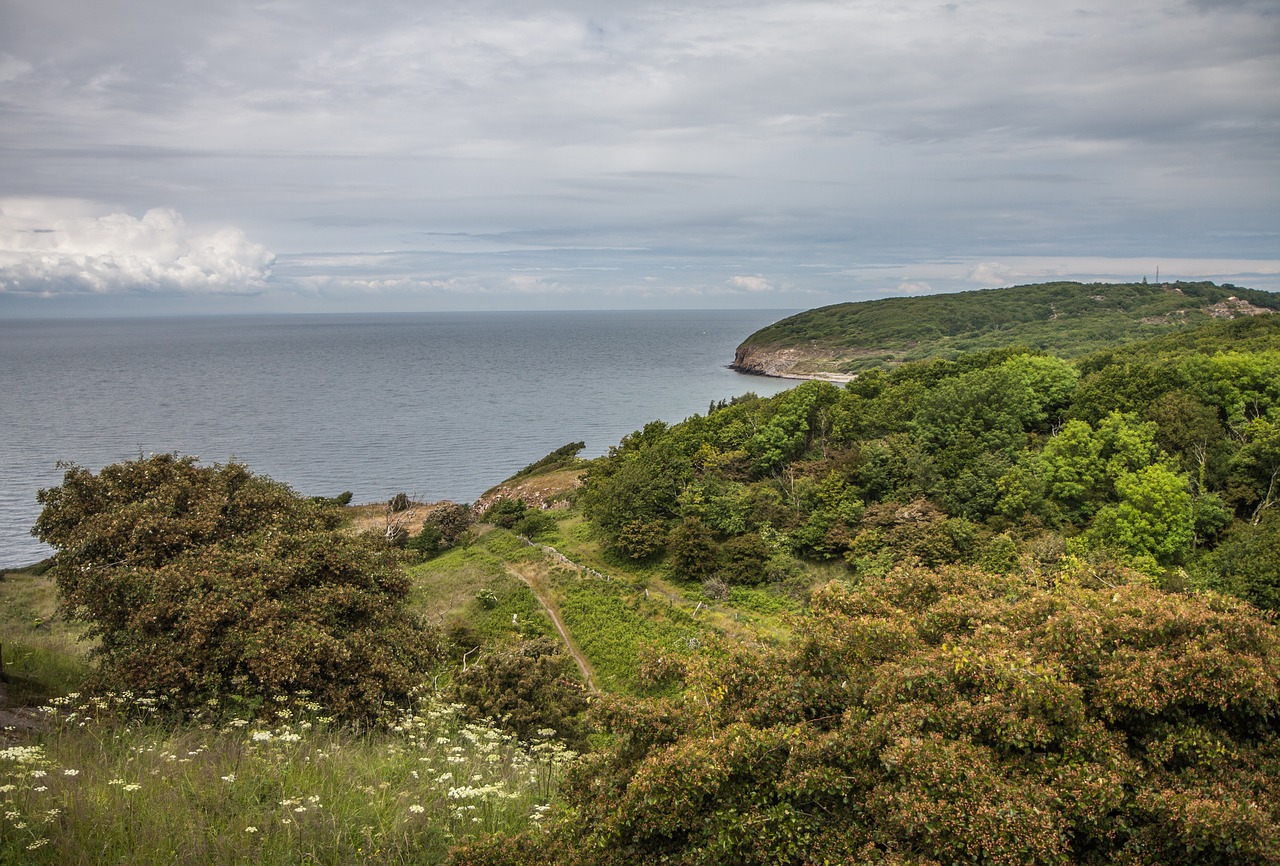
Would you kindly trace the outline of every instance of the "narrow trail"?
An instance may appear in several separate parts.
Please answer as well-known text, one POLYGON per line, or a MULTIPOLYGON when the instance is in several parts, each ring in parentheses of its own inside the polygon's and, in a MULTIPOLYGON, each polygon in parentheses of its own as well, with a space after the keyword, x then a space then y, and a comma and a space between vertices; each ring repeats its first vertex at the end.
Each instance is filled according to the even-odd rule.
POLYGON ((505 566, 508 573, 525 583, 531 591, 556 628, 570 655, 580 669, 587 687, 593 693, 599 692, 594 680, 590 663, 577 647, 563 623, 557 611, 539 588, 535 580, 508 562, 505 566))

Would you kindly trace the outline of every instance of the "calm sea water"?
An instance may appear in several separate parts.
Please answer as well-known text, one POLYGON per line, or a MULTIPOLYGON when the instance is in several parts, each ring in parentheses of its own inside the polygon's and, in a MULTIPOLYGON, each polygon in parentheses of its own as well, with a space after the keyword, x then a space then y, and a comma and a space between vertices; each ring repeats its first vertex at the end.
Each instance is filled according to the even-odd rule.
POLYGON ((357 502, 383 501, 401 490, 420 500, 469 501, 524 466, 570 441, 585 440, 584 457, 602 454, 624 435, 657 418, 671 422, 706 411, 709 402, 752 391, 770 395, 795 383, 736 374, 726 368, 738 343, 753 331, 785 315, 780 311, 489 313, 0 322, 0 568, 28 564, 50 552, 28 533, 38 513, 36 491, 60 482, 59 460, 94 469, 142 454, 176 451, 212 463, 235 459, 308 495, 332 495, 351 489, 357 502))

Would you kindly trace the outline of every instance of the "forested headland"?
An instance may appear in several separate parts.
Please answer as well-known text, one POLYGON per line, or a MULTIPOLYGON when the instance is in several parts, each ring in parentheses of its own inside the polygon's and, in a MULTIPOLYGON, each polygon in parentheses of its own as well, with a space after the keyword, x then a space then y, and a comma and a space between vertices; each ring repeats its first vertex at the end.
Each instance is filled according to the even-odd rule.
MULTIPOLYGON (((206 467, 170 454, 90 472, 70 467, 61 486, 44 492, 37 533, 59 551, 44 568, 0 580, 0 636, 31 653, 10 677, 56 709, 0 754, 4 854, 13 862, 88 862, 104 850, 127 862, 451 862, 458 864, 796 863, 1196 864, 1280 863, 1280 315, 1204 315, 1153 337, 1098 338, 1064 352, 994 336, 999 345, 935 344, 935 355, 864 369, 848 384, 808 381, 772 398, 736 397, 676 424, 654 421, 591 461, 571 442, 468 506, 395 500, 376 507, 306 499, 241 467, 206 467), (145 836, 166 853, 128 856, 131 830, 108 815, 135 794, 151 797, 133 820, 200 831, 145 836), (46 676, 79 635, 91 638, 88 666, 46 676)), ((1248 313, 1277 306, 1274 295, 1181 283, 1150 292, 1248 313)), ((998 315, 998 291, 976 304, 998 315)))
POLYGON ((1060 357, 1073 358, 1130 342, 1197 327, 1215 320, 1280 311, 1280 300, 1272 293, 1206 282, 1128 283, 1127 284, 1056 282, 949 294, 893 298, 840 304, 806 311, 784 319, 749 336, 738 349, 733 367, 744 372, 803 377, 818 374, 846 375, 914 360, 957 357, 962 354, 1016 345, 1042 350, 1060 357))

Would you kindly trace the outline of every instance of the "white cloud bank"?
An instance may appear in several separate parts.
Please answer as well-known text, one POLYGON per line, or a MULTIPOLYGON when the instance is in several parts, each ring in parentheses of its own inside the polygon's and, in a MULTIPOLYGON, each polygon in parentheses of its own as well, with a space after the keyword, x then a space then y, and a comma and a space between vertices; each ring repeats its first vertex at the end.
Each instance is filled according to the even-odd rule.
POLYGON ((239 228, 226 227, 202 234, 192 230, 177 211, 167 208, 152 208, 141 219, 119 212, 103 214, 95 204, 76 200, 28 199, 0 199, 0 293, 48 296, 87 294, 167 293, 190 294, 246 294, 262 291, 276 257, 262 245, 251 242, 239 228))

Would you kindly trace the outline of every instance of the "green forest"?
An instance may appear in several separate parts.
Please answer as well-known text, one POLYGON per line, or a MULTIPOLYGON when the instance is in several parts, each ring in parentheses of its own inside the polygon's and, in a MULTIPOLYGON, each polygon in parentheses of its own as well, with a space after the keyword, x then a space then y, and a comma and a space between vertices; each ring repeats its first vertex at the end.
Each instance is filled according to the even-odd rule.
MULTIPOLYGON (((8 669, 56 718, 0 747, 1 862, 239 862, 525 864, 1280 864, 1280 316, 1211 317, 1140 339, 1095 335, 1063 353, 1015 340, 865 369, 846 385, 811 380, 770 398, 739 396, 675 424, 653 421, 590 461, 573 442, 518 473, 472 508, 394 500, 374 510, 303 497, 246 469, 163 454, 92 472, 69 466, 61 486, 43 492, 35 533, 59 551, 47 564, 0 579, 0 639, 30 651, 8 669), (149 795, 134 823, 201 829, 144 836, 164 852, 139 854, 139 830, 105 815, 149 795)), ((1275 306, 1273 295, 1180 283, 1182 302, 1195 291, 1275 306)), ((996 327, 993 321, 936 326, 959 333, 996 327)), ((844 311, 822 327, 849 328, 844 311)))

